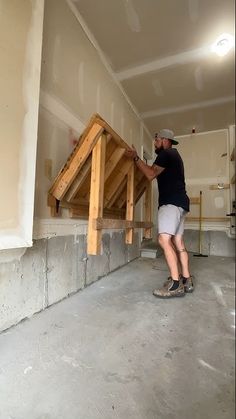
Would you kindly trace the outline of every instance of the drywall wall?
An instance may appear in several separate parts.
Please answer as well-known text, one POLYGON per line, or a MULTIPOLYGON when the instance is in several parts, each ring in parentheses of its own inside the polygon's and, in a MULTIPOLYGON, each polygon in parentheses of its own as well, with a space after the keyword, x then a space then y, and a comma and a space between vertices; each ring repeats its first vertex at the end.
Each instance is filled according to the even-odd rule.
POLYGON ((1 198, 0 215, 0 249, 4 249, 31 246, 32 242, 33 210, 36 148, 37 134, 41 56, 43 13, 44 0, 14 0, 8 1, 0 0, 0 49, 1 55, 0 78, 0 134, 1 142, 0 165, 1 170, 0 183, 1 198))
MULTIPOLYGON (((229 130, 220 130, 218 131, 195 134, 178 138, 179 142, 178 149, 183 159, 185 166, 185 172, 187 192, 190 197, 199 197, 202 190, 202 217, 208 219, 203 221, 203 227, 215 230, 223 230, 230 233, 230 221, 226 215, 230 210, 231 195, 230 192, 230 153, 229 130)), ((194 224, 191 218, 199 216, 199 205, 191 205, 191 210, 189 214, 190 221, 187 225, 194 224)), ((195 223, 196 229, 199 223, 195 223)))

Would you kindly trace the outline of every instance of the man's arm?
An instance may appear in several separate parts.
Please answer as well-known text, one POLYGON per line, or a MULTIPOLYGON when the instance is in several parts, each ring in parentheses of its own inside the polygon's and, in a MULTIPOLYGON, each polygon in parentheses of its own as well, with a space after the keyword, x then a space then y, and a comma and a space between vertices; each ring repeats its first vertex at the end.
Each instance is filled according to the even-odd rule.
POLYGON ((159 175, 165 168, 158 166, 154 164, 151 166, 147 165, 145 162, 140 159, 134 146, 132 146, 132 149, 126 151, 125 153, 126 157, 132 158, 135 162, 135 163, 138 168, 147 178, 147 179, 151 181, 159 175))
POLYGON ((164 169, 165 168, 155 165, 149 166, 143 161, 140 158, 134 161, 136 165, 142 172, 147 178, 147 179, 151 181, 157 177, 164 169))

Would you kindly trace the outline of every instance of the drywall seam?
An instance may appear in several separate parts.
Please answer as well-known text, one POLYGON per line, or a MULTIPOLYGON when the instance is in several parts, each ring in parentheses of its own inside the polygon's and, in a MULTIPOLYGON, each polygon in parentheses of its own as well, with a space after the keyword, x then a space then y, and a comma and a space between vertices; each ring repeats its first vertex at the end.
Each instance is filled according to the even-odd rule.
POLYGON ((39 102, 41 107, 44 108, 55 116, 60 120, 79 134, 84 131, 86 125, 70 110, 68 106, 64 106, 66 105, 58 98, 49 94, 41 89, 40 92, 40 98, 39 102))
POLYGON ((193 138, 200 135, 201 136, 208 135, 206 134, 220 133, 220 132, 224 133, 228 132, 228 129, 224 128, 225 129, 221 129, 209 131, 199 132, 201 133, 188 134, 176 136, 175 137, 180 139, 180 141, 183 137, 183 139, 188 137, 192 137, 193 138))
POLYGON ((174 55, 151 61, 147 63, 130 68, 126 69, 120 71, 115 73, 116 77, 120 81, 126 80, 137 76, 141 76, 147 73, 156 71, 173 66, 187 64, 185 63, 190 63, 209 56, 210 51, 210 47, 208 46, 206 47, 200 48, 193 50, 187 51, 174 55))
POLYGON ((234 96, 230 96, 226 97, 218 98, 212 100, 208 100, 200 102, 187 104, 180 106, 176 107, 164 108, 156 110, 144 112, 140 115, 145 119, 146 119, 158 116, 170 114, 183 112, 188 110, 201 108, 202 109, 211 106, 216 106, 227 103, 234 102, 235 98, 234 96))
MULTIPOLYGON (((215 178, 193 178, 195 179, 190 178, 186 178, 185 181, 188 186, 197 185, 209 185, 207 186, 218 183, 217 176, 213 177, 215 178)), ((228 184, 229 182, 229 177, 227 176, 223 176, 219 179, 221 179, 221 183, 228 184)))
POLYGON ((74 15, 78 21, 85 33, 87 37, 96 50, 103 64, 112 78, 115 83, 119 88, 128 103, 133 111, 140 122, 144 127, 144 129, 149 138, 152 140, 152 136, 137 110, 125 92, 115 73, 113 72, 104 55, 97 42, 91 33, 86 24, 84 20, 71 0, 66 0, 67 3, 71 11, 74 15))
MULTIPOLYGON (((220 223, 212 222, 208 222, 204 221, 203 223, 202 221, 202 231, 224 231, 228 236, 228 233, 230 229, 230 227, 226 225, 219 222, 220 223)), ((193 230, 197 231, 199 227, 199 223, 198 221, 194 222, 191 222, 186 220, 185 225, 185 230, 193 230)), ((225 221, 225 223, 228 223, 228 221, 225 221)))

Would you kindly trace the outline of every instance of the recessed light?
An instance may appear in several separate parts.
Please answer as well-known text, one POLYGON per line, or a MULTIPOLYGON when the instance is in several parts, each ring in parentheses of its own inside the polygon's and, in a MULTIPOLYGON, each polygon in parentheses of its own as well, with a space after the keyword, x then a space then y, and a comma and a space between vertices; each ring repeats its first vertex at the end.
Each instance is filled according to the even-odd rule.
POLYGON ((223 56, 227 54, 234 45, 234 39, 232 35, 226 33, 222 33, 224 34, 220 35, 212 46, 212 51, 214 52, 219 56, 223 56))

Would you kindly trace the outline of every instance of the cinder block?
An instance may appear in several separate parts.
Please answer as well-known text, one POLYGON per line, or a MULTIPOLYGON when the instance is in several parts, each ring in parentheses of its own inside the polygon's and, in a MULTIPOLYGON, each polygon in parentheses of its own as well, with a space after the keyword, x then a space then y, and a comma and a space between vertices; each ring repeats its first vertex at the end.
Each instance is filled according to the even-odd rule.
POLYGON ((226 233, 221 231, 210 231, 210 253, 211 255, 220 256, 231 257, 235 257, 235 240, 228 237, 226 233))
POLYGON ((78 250, 78 244, 74 238, 74 236, 64 236, 60 237, 55 237, 48 240, 47 259, 47 277, 48 299, 48 306, 62 299, 77 290, 78 282, 77 274, 78 274, 77 262, 78 250))
POLYGON ((106 275, 110 272, 109 259, 110 261, 110 238, 109 234, 104 234, 102 237, 102 254, 97 256, 89 255, 87 257, 86 281, 86 285, 88 285, 94 282, 100 278, 106 275))
POLYGON ((112 235, 110 241, 110 271, 112 271, 116 269, 121 266, 125 265, 128 261, 128 251, 127 246, 125 243, 125 234, 122 230, 122 232, 118 232, 112 233, 112 235))
MULTIPOLYGON (((184 240, 186 248, 189 252, 198 253, 199 253, 199 232, 195 230, 185 230, 184 235, 184 240)), ((210 249, 210 238, 209 231, 203 231, 201 234, 201 253, 204 254, 209 255, 210 249)))
POLYGON ((17 323, 23 319, 29 317, 45 308, 45 295, 46 273, 46 240, 42 239, 42 240, 35 241, 32 247, 27 249, 25 253, 20 260, 14 260, 10 262, 0 264, 0 331, 4 330, 17 323))

